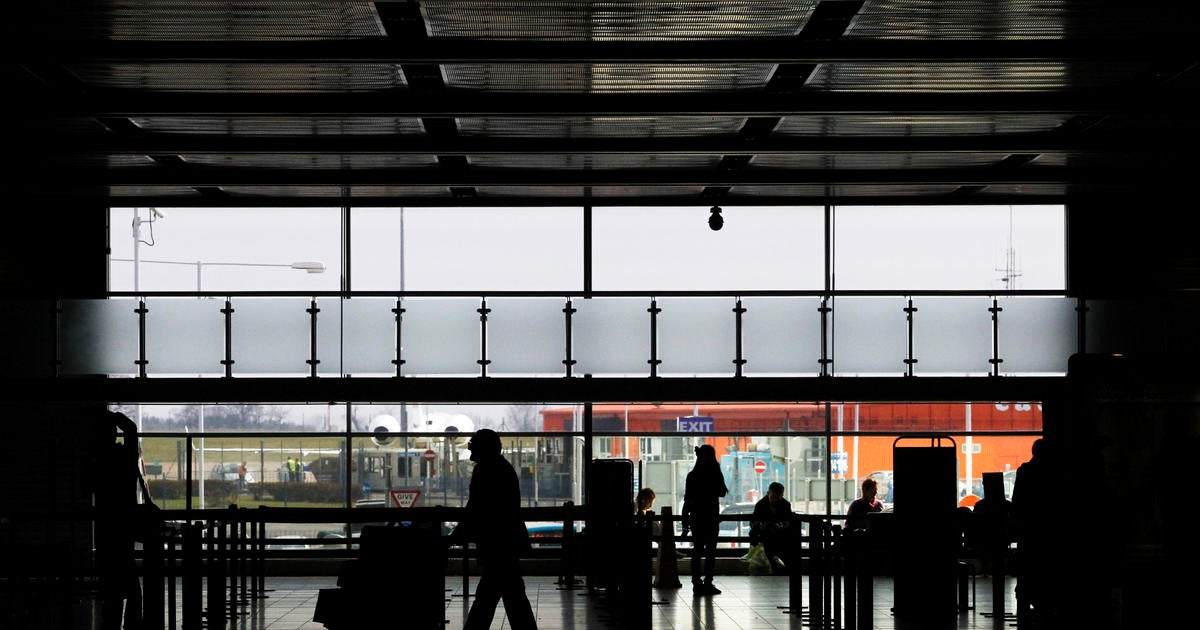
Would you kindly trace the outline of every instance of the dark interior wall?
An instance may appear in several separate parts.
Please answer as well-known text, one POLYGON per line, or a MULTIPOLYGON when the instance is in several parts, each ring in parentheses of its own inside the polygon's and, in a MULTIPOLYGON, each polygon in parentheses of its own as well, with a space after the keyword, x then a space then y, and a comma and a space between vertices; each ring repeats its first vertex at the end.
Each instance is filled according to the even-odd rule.
POLYGON ((0 252, 0 294, 5 302, 0 311, 0 337, 9 359, 0 362, 0 377, 52 377, 54 373, 54 311, 57 297, 102 297, 107 287, 107 208, 100 206, 73 206, 63 203, 41 209, 38 222, 24 223, 12 232, 27 232, 10 240, 0 252))
POLYGON ((1193 212, 1182 196, 1148 195, 1144 198, 1078 202, 1068 205, 1068 268, 1069 288, 1078 294, 1092 296, 1137 295, 1155 291, 1172 291, 1200 288, 1200 248, 1196 244, 1193 212))
POLYGON ((1088 353, 1163 356, 1195 355, 1200 348, 1200 301, 1195 292, 1200 286, 1200 247, 1197 243, 1189 212, 1181 210, 1179 197, 1151 196, 1145 199, 1074 203, 1068 207, 1068 288, 1074 295, 1087 298, 1088 317, 1085 331, 1088 353))
MULTIPOLYGON (((29 391, 21 391, 17 400, 6 400, 4 423, 5 469, 16 472, 0 485, 0 507, 4 544, 0 554, 14 573, 70 575, 85 574, 90 564, 91 524, 61 517, 87 506, 88 498, 80 483, 88 478, 87 470, 80 470, 79 428, 83 406, 53 400, 48 387, 38 387, 35 391, 45 391, 46 400, 29 402, 29 391)), ((7 354, 0 364, 0 379, 33 379, 54 377, 54 312, 57 297, 102 297, 106 288, 106 207, 62 205, 41 208, 37 222, 21 224, 15 231, 27 232, 0 250, 0 339, 7 354)), ((28 387, 29 380, 20 385, 7 384, 4 391, 28 387)))

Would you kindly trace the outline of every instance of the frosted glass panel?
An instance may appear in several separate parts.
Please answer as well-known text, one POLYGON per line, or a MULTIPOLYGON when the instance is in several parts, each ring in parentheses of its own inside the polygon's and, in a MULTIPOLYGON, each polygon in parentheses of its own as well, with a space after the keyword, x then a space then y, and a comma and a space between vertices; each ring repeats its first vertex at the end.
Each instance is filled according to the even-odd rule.
POLYGON ((743 374, 777 375, 819 374, 821 344, 820 298, 800 297, 796 298, 743 298, 742 304, 746 311, 743 315, 743 358, 748 361, 743 367, 743 374))
POLYGON ((917 361, 913 370, 916 375, 986 375, 991 371, 992 336, 990 307, 992 299, 984 297, 925 297, 914 298, 913 331, 914 357, 917 361))
POLYGON ((60 322, 62 373, 71 375, 94 374, 137 374, 139 370, 136 362, 139 357, 139 332, 136 300, 131 298, 106 300, 63 300, 62 305, 63 311, 60 322))
POLYGON ((998 336, 999 357, 1003 360, 999 368, 1001 374, 1038 374, 1057 375, 1066 373, 1069 357, 1077 351, 1077 315, 1075 309, 1077 301, 1071 298, 1026 297, 1001 299, 998 304, 1004 310, 999 313, 998 336))
POLYGON ((641 376, 649 376, 650 340, 650 316, 647 311, 651 300, 644 298, 607 298, 603 299, 576 299, 571 302, 577 310, 573 317, 573 341, 574 357, 577 361, 574 370, 574 374, 629 374, 641 376))
POLYGON ((343 373, 343 367, 344 355, 341 344, 342 326, 342 307, 340 298, 318 298, 317 303, 317 336, 316 351, 318 360, 317 369, 318 375, 337 376, 343 373))
POLYGON ((480 300, 468 298, 415 298, 403 300, 402 341, 403 375, 479 375, 481 371, 478 362, 480 356, 480 300))
POLYGON ((906 369, 907 343, 906 299, 897 297, 883 298, 868 297, 862 298, 844 297, 834 300, 832 316, 834 326, 833 341, 834 375, 903 375, 906 369))
POLYGON ((221 312, 226 302, 222 299, 170 298, 147 298, 146 303, 148 311, 146 318, 147 374, 151 376, 194 374, 224 375, 225 366, 220 362, 225 358, 224 314, 221 312))
POLYGON ((311 333, 308 309, 311 302, 305 298, 235 298, 232 302, 232 353, 234 375, 266 374, 295 375, 308 375, 310 369, 307 362, 310 358, 311 333))
POLYGON ((552 374, 558 376, 565 375, 565 316, 563 312, 566 300, 559 298, 492 298, 487 300, 487 305, 491 310, 488 316, 487 329, 488 358, 491 362, 488 368, 488 375, 515 374, 552 374))
POLYGON ((397 367, 391 362, 396 359, 395 341, 396 337, 396 325, 394 309, 397 302, 394 298, 355 298, 342 301, 344 327, 342 340, 344 373, 395 377, 397 367))
POLYGON ((661 298, 656 302, 661 311, 658 316, 658 357, 662 362, 659 366, 659 374, 692 375, 732 375, 736 369, 733 361, 736 357, 736 322, 733 310, 736 304, 734 298, 661 298))

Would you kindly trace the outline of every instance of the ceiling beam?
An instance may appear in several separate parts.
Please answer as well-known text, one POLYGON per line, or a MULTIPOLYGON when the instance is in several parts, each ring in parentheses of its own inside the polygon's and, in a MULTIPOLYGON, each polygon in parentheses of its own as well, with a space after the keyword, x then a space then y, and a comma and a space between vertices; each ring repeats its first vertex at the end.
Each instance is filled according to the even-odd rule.
POLYGON ((1150 95, 1122 90, 1098 90, 1063 92, 983 92, 969 93, 863 92, 808 92, 786 93, 741 92, 648 94, 484 93, 472 90, 452 89, 432 94, 402 89, 364 93, 245 93, 179 92, 95 90, 77 98, 63 99, 36 94, 12 96, 11 108, 32 119, 51 117, 120 117, 171 116, 350 118, 389 116, 518 117, 686 117, 826 115, 1018 114, 1099 114, 1131 112, 1161 115, 1171 113, 1190 114, 1191 102, 1183 93, 1162 92, 1150 95))
POLYGON ((493 41, 475 39, 431 37, 418 41, 408 38, 377 38, 353 40, 297 41, 209 41, 123 40, 25 41, 18 48, 20 57, 35 57, 68 64, 82 62, 121 63, 332 63, 455 64, 504 64, 605 63, 671 65, 701 63, 885 63, 1063 61, 1137 62, 1182 56, 1196 58, 1196 49, 1187 42, 1169 39, 1121 38, 1082 40, 1042 39, 1002 40, 805 40, 798 38, 755 38, 678 41, 493 41))
POLYGON ((266 154, 397 155, 472 154, 538 155, 547 154, 584 155, 625 155, 629 154, 692 155, 746 154, 797 155, 956 153, 1060 153, 1073 152, 1104 153, 1150 151, 1157 153, 1191 151, 1168 138, 1143 134, 1074 136, 1057 132, 977 136, 780 136, 751 137, 729 135, 722 137, 625 137, 557 138, 403 135, 331 135, 275 136, 156 133, 144 131, 139 134, 73 134, 37 135, 22 141, 18 134, 9 140, 23 146, 20 159, 67 154, 85 156, 174 154, 266 154))
MULTIPOLYGON (((347 205, 355 207, 487 207, 492 208, 523 207, 622 207, 634 204, 641 207, 691 207, 712 205, 712 200, 697 192, 673 195, 590 196, 581 190, 572 194, 571 190, 535 197, 520 195, 485 195, 463 200, 448 193, 440 197, 393 192, 386 196, 369 196, 348 192, 343 196, 314 193, 310 195, 275 193, 269 194, 229 194, 223 197, 169 194, 155 195, 147 191, 137 195, 98 195, 91 191, 56 190, 53 197, 15 194, 10 198, 46 202, 51 199, 70 199, 71 203, 87 203, 103 206, 144 207, 275 208, 286 207, 325 208, 335 205, 347 205)), ((752 196, 734 194, 721 197, 721 206, 783 206, 792 207, 808 205, 878 206, 885 205, 953 205, 1062 204, 1084 199, 1111 200, 1114 188, 1072 186, 1069 193, 983 192, 972 194, 969 199, 937 192, 915 196, 906 188, 890 196, 874 185, 870 194, 858 194, 840 189, 807 194, 791 191, 786 195, 757 194, 752 196)), ((1127 183, 1125 191, 1134 191, 1136 187, 1127 183)))
POLYGON ((737 170, 652 168, 608 169, 443 168, 435 167, 352 169, 325 169, 212 167, 181 164, 159 167, 30 169, 10 168, 11 179, 8 190, 15 192, 27 187, 118 186, 180 185, 185 186, 538 186, 777 186, 819 184, 938 184, 957 185, 1138 182, 1144 186, 1183 175, 1178 169, 1148 162, 1124 168, 1107 167, 1086 169, 1069 167, 910 169, 793 169, 753 168, 737 170))

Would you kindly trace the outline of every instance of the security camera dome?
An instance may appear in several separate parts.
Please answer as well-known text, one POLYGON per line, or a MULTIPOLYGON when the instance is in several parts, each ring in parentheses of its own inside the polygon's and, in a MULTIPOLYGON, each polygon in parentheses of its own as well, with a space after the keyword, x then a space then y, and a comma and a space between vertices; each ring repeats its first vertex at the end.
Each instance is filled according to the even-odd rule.
POLYGON ((372 434, 372 442, 378 446, 382 446, 391 442, 394 438, 394 434, 399 432, 401 427, 395 417, 385 414, 374 416, 370 423, 369 428, 372 434))

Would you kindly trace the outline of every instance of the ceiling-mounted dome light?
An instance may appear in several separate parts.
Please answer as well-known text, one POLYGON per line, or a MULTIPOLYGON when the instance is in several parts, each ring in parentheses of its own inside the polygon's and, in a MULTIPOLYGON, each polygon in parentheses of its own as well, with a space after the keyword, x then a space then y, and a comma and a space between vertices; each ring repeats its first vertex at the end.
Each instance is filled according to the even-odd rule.
POLYGON ((718 231, 723 228, 724 221, 721 215, 722 209, 718 206, 713 206, 710 211, 711 213, 708 219, 708 226, 714 231, 718 231))

